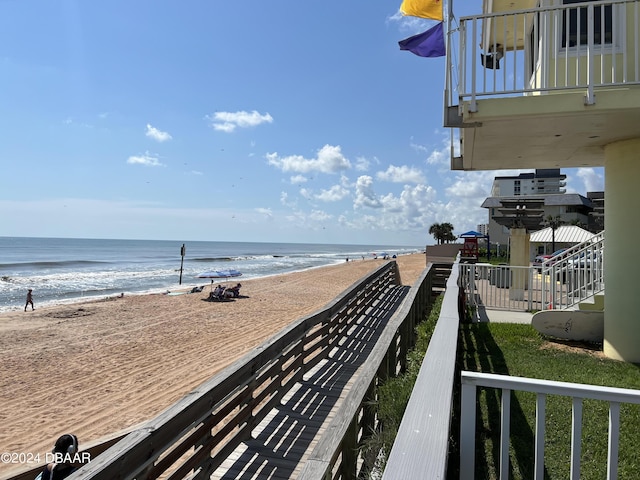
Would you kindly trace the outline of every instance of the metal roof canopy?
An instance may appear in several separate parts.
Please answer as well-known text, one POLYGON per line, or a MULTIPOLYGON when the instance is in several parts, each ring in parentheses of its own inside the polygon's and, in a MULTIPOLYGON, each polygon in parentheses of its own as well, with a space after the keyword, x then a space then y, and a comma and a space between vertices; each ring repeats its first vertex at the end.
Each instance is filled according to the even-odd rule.
MULTIPOLYGON (((555 230, 555 243, 572 243, 576 244, 584 242, 592 238, 594 234, 577 226, 571 225, 562 225, 555 230)), ((530 243, 552 243, 553 239, 553 232, 551 226, 531 234, 530 239, 530 243)))

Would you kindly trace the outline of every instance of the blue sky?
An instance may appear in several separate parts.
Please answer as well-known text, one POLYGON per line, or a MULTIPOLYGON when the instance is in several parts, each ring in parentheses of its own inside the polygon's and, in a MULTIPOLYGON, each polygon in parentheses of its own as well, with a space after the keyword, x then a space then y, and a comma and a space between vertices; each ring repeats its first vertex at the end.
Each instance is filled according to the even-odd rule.
MULTIPOLYGON (((487 211, 479 206, 489 194, 493 177, 519 171, 453 172, 449 169, 449 131, 441 126, 445 58, 423 58, 398 49, 398 41, 427 29, 433 22, 399 14, 400 2, 337 1, 297 2, 250 0, 243 2, 144 0, 61 0, 57 1, 1 0, 0 11, 0 236, 18 236, 425 245, 434 242, 427 229, 435 222, 452 222, 457 235, 487 221, 487 211)), ((570 193, 604 189, 603 169, 564 169, 570 193)), ((480 12, 481 2, 457 2, 456 16, 480 12)))

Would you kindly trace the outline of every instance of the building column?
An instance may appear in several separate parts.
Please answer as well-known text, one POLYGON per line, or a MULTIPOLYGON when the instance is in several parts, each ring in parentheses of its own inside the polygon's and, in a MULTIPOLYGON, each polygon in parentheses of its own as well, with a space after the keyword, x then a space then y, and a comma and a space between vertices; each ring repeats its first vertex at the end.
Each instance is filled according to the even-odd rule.
MULTIPOLYGON (((512 228, 510 240, 510 266, 526 267, 530 267, 530 234, 523 228, 512 228)), ((528 286, 528 269, 522 268, 511 269, 512 284, 509 293, 510 300, 524 300, 524 293, 528 286)))
POLYGON ((640 196, 638 192, 638 180, 640 176, 640 138, 611 143, 605 147, 605 251, 604 255, 605 299, 604 354, 611 358, 633 363, 640 362, 640 328, 638 278, 640 271, 640 225, 637 214, 640 209, 640 196))

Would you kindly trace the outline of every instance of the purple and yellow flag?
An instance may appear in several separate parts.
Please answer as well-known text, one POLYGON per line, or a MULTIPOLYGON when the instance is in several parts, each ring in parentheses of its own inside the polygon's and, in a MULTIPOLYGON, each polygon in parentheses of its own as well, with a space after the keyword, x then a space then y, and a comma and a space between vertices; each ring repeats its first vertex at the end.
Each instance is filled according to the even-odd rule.
POLYGON ((441 22, 424 32, 405 39, 398 42, 401 50, 407 50, 419 56, 426 57, 441 57, 446 55, 446 51, 443 28, 443 22, 441 22))
POLYGON ((399 10, 405 15, 438 20, 443 21, 443 9, 442 0, 403 0, 399 10))

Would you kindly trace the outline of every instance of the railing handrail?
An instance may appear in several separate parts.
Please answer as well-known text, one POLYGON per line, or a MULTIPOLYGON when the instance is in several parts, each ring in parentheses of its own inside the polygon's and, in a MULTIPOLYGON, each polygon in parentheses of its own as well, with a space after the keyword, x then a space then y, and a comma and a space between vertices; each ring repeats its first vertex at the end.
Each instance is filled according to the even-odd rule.
POLYGON ((540 379, 469 371, 461 371, 462 384, 478 386, 547 394, 606 401, 611 402, 640 404, 640 390, 567 382, 540 379))
POLYGON ((604 279, 604 258, 605 234, 604 230, 589 239, 566 250, 557 256, 544 261, 541 267, 542 278, 550 278, 549 282, 542 282, 542 298, 547 304, 546 308, 559 309, 571 308, 583 301, 599 293, 603 292, 605 288, 604 279), (581 262, 585 262, 584 267, 581 266, 581 262), (562 287, 563 283, 566 287, 562 287))
POLYGON ((510 420, 511 391, 523 391, 536 393, 535 431, 534 479, 540 480, 544 478, 545 420, 546 395, 568 396, 572 398, 571 453, 570 479, 578 479, 580 475, 582 419, 583 409, 582 401, 587 398, 609 402, 609 438, 608 447, 607 478, 617 478, 620 425, 620 407, 622 403, 640 404, 640 391, 628 389, 526 378, 484 373, 462 371, 461 376, 462 391, 461 396, 460 463, 460 480, 474 479, 475 463, 476 417, 477 401, 477 387, 498 388, 502 390, 501 402, 500 451, 499 469, 501 478, 507 478, 509 469, 510 420))
POLYGON ((450 433, 450 423, 452 416, 452 402, 455 379, 455 367, 458 337, 460 296, 458 260, 454 265, 448 280, 438 320, 400 425, 381 480, 391 480, 422 479, 429 480, 446 478, 450 433))
POLYGON ((631 3, 636 0, 597 0, 593 1, 587 1, 580 3, 575 3, 547 6, 542 6, 526 9, 510 10, 506 12, 490 12, 472 15, 467 15, 459 17, 459 21, 470 21, 496 17, 501 17, 507 15, 521 15, 533 13, 572 9, 587 8, 591 6, 596 7, 602 5, 625 4, 631 3))

